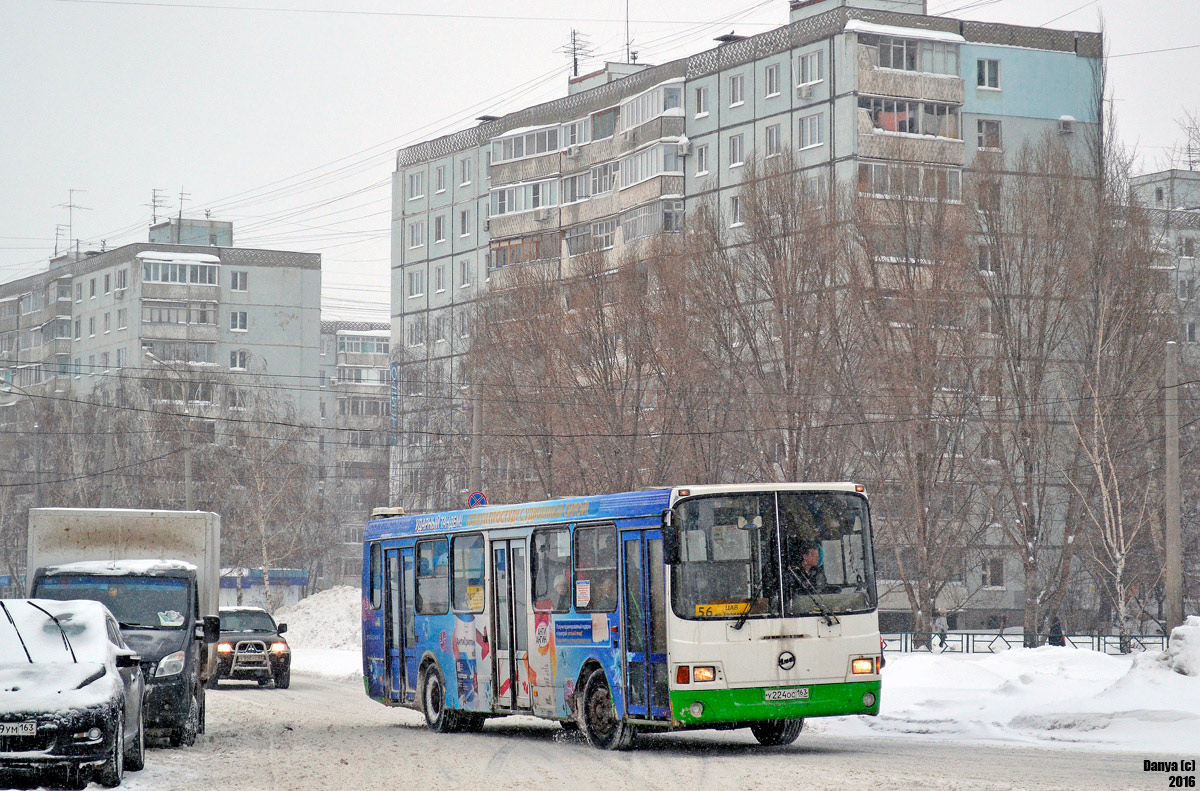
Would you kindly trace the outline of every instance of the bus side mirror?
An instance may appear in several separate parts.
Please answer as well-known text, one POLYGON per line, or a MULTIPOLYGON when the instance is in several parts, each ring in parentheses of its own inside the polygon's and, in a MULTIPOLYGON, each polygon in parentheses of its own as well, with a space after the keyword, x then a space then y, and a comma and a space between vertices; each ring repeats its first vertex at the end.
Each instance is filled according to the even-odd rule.
POLYGON ((664 560, 667 565, 674 565, 680 563, 680 554, 678 532, 674 522, 673 510, 667 509, 662 512, 661 529, 663 537, 664 560))

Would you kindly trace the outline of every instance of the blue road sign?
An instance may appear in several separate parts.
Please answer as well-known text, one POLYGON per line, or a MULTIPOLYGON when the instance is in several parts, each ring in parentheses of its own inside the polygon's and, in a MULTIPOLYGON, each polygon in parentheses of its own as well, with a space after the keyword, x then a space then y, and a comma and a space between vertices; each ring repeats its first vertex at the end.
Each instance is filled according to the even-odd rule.
POLYGON ((468 499, 468 508, 474 508, 487 505, 487 499, 485 494, 477 491, 471 494, 468 499))

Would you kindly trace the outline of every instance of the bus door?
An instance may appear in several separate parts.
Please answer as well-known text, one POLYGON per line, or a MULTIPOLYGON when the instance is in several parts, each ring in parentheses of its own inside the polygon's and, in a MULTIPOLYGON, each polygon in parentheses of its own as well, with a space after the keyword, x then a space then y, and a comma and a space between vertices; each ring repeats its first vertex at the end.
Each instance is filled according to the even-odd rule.
POLYGON ((528 591, 526 539, 492 540, 492 570, 495 623, 494 627, 495 647, 494 699, 498 707, 513 709, 530 707, 530 696, 528 680, 528 591))
POLYGON ((387 647, 388 699, 395 702, 414 699, 415 691, 415 633, 414 614, 411 609, 415 580, 413 572, 413 548, 387 549, 385 563, 387 586, 387 610, 385 618, 387 647))
POLYGON ((646 718, 668 718, 669 711, 666 620, 665 573, 662 539, 660 529, 622 532, 623 608, 626 713, 631 716, 646 718))

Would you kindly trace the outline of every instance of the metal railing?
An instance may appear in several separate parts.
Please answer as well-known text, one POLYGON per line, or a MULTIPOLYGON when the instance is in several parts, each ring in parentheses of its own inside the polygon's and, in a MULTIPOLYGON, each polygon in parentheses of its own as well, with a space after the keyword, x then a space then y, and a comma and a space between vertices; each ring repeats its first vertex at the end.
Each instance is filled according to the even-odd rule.
MULTIPOLYGON (((945 633, 944 646, 940 634, 907 632, 882 634, 885 652, 894 653, 929 652, 936 653, 995 653, 1011 649, 1024 647, 1027 636, 1021 633, 973 632, 954 631, 945 633)), ((1065 647, 1078 649, 1099 651, 1108 654, 1166 650, 1168 641, 1166 635, 1128 635, 1124 638, 1118 635, 1080 635, 1062 635, 1065 647)), ((1051 634, 1035 634, 1035 643, 1040 646, 1048 644, 1051 634)))

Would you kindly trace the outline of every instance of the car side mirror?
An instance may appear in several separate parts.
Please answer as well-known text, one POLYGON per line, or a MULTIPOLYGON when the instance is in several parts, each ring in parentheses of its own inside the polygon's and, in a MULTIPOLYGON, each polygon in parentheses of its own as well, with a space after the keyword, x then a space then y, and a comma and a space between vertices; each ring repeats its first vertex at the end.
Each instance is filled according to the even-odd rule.
POLYGON ((198 636, 206 643, 214 643, 219 640, 220 630, 220 622, 218 616, 203 616, 202 634, 198 636))
POLYGON ((116 655, 116 665, 119 669, 132 668, 140 667, 141 658, 138 654, 131 652, 118 651, 116 655))
POLYGON ((668 565, 674 565, 680 563, 680 551, 677 527, 674 522, 674 514, 671 509, 667 509, 662 512, 661 523, 661 530, 663 538, 664 561, 668 565))
POLYGON ((287 630, 287 623, 278 623, 277 626, 277 630, 276 630, 278 634, 284 634, 287 630))

